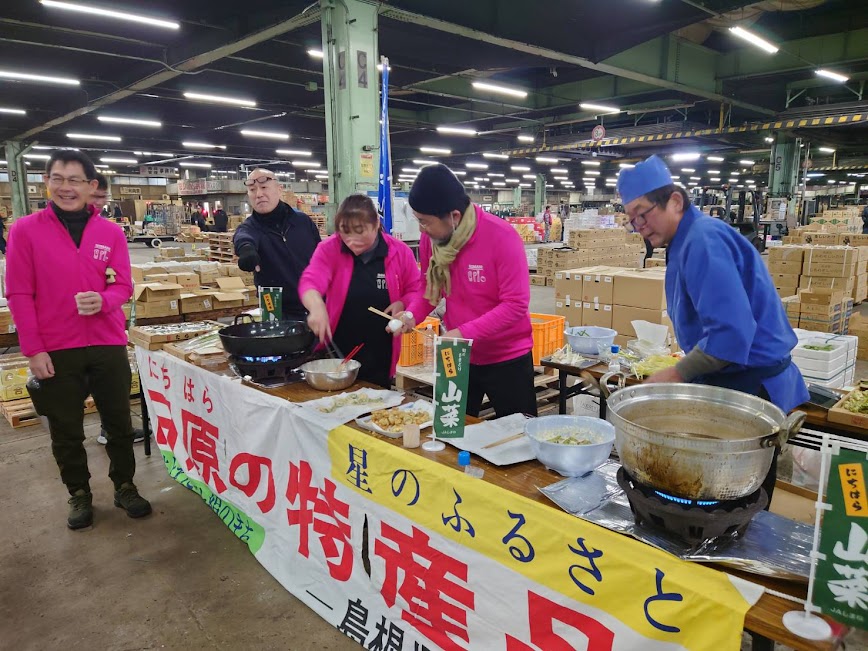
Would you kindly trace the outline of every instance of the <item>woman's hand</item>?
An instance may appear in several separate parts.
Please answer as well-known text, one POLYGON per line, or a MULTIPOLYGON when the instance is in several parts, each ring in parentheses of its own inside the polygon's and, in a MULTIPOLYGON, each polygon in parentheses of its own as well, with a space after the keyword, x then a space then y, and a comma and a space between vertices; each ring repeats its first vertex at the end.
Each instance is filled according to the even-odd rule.
POLYGON ((396 317, 401 321, 403 326, 395 335, 412 332, 416 326, 416 321, 412 313, 408 312, 402 312, 396 317))
POLYGON ((332 339, 332 333, 330 327, 329 319, 326 308, 323 303, 312 308, 307 318, 308 325, 320 341, 323 343, 332 339))
POLYGON ((398 319, 397 315, 405 310, 405 307, 402 301, 399 300, 393 303, 383 310, 387 314, 394 316, 398 319))

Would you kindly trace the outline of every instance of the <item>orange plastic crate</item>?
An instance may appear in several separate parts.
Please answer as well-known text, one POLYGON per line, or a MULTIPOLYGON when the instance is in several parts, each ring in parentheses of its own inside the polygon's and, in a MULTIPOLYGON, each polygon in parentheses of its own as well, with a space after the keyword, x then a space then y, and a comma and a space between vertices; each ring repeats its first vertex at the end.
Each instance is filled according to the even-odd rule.
POLYGON ((530 313, 533 335, 533 365, 539 365, 542 358, 552 354, 564 345, 565 316, 530 313))
MULTIPOLYGON (((399 365, 405 367, 419 365, 424 362, 424 345, 425 335, 420 332, 410 332, 402 335, 401 354, 399 358, 399 365)), ((417 325, 417 329, 424 329, 431 324, 434 334, 439 334, 440 319, 429 317, 417 325)))

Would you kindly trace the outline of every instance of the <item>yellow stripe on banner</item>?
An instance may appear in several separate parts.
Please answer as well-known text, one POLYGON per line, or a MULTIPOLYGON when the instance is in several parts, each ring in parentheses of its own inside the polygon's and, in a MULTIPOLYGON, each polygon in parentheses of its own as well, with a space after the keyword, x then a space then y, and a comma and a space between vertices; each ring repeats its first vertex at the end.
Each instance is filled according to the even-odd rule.
MULTIPOLYGON (((571 599, 605 611, 643 636, 675 644, 689 650, 738 649, 748 605, 724 573, 682 560, 645 544, 580 519, 547 504, 534 501, 342 425, 329 433, 328 444, 333 481, 421 526, 571 599), (662 592, 682 595, 682 600, 654 600, 648 611, 658 623, 679 628, 678 632, 666 632, 653 626, 645 616, 646 600, 657 595, 658 570, 663 572, 662 592), (354 464, 365 458, 365 483, 358 486, 358 475, 348 470, 354 464), (594 557, 595 572, 588 569, 590 560, 579 551, 594 557), (589 594, 579 587, 579 583, 591 589, 589 594)), ((516 594, 503 597, 518 600, 525 596, 516 594)))

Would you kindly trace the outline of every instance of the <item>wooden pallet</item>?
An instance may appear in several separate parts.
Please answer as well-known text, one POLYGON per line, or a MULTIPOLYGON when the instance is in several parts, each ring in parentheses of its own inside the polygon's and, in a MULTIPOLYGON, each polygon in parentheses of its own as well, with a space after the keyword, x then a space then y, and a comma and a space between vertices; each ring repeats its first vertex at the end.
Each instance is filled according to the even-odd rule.
MULTIPOLYGON (((20 428, 40 424, 40 419, 33 407, 31 399, 27 398, 23 399, 0 403, 0 409, 12 428, 20 428)), ((85 402, 84 409, 85 414, 96 413, 96 408, 92 397, 88 397, 85 402)))

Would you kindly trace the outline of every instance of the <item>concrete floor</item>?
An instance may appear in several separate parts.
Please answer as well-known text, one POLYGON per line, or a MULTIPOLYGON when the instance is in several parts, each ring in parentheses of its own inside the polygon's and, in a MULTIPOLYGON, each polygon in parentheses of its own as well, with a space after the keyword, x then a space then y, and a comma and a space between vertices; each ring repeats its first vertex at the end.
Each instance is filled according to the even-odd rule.
MULTIPOLYGON (((241 649, 347 650, 359 648, 284 590, 196 496, 168 478, 159 455, 145 458, 141 444, 136 445, 138 487, 154 506, 154 514, 136 522, 113 506, 107 459, 102 446, 96 442, 99 426, 97 415, 86 416, 86 442, 94 491, 95 523, 93 528, 74 533, 66 528, 67 496, 50 451, 48 433, 40 425, 14 430, 0 418, 0 504, 4 505, 0 519, 0 649, 48 650, 241 649)), ((532 286, 531 311, 552 312, 553 289, 532 286)), ((130 252, 134 262, 150 261, 154 250, 136 246, 130 252)))

